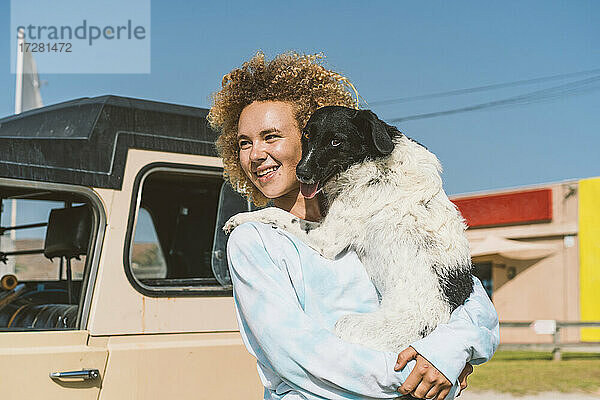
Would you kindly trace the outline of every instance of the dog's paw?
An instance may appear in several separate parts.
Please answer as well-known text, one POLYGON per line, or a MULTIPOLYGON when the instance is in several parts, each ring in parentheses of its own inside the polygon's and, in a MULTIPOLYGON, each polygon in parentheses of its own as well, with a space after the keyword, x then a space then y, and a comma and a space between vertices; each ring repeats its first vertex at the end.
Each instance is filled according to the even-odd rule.
POLYGON ((339 318, 335 325, 335 334, 340 338, 347 341, 354 342, 357 340, 357 332, 360 332, 360 328, 364 320, 364 315, 358 314, 349 314, 343 316, 339 318))
POLYGON ((396 348, 395 345, 396 336, 394 331, 390 332, 385 329, 386 325, 384 320, 381 319, 381 315, 377 313, 368 313, 364 314, 349 314, 341 317, 335 324, 335 334, 341 339, 347 342, 360 344, 363 346, 380 351, 389 351, 396 348))
POLYGON ((223 229, 226 234, 230 233, 238 226, 244 223, 249 222, 260 222, 260 217, 254 213, 256 212, 243 212, 237 214, 233 216, 224 224, 223 229))
POLYGON ((335 325, 336 332, 348 330, 354 327, 359 324, 360 319, 361 315, 359 314, 348 314, 339 318, 335 325))
POLYGON ((275 226, 284 227, 286 226, 286 220, 290 218, 288 213, 275 207, 270 207, 265 209, 249 212, 245 212, 237 214, 230 218, 224 225, 223 230, 228 234, 236 227, 246 222, 258 222, 268 224, 275 226))
POLYGON ((241 213, 235 215, 228 220, 223 226, 223 230, 226 234, 230 234, 235 228, 245 222, 247 222, 243 216, 243 214, 247 214, 245 213, 241 213))

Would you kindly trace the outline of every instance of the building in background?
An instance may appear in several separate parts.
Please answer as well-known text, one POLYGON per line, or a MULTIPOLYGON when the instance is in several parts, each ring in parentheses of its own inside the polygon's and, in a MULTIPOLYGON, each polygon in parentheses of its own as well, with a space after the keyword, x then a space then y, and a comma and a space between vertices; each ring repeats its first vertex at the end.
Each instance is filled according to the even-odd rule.
MULTIPOLYGON (((476 275, 480 278, 498 310, 501 321, 523 321, 546 320, 571 321, 600 321, 600 178, 590 178, 521 188, 452 196, 453 201, 461 211, 469 226, 467 231, 476 275)), ((549 342, 553 339, 550 335, 539 335, 529 328, 503 328, 501 332, 501 343, 549 342)), ((571 342, 600 341, 600 328, 569 328, 562 331, 562 340, 571 342)))

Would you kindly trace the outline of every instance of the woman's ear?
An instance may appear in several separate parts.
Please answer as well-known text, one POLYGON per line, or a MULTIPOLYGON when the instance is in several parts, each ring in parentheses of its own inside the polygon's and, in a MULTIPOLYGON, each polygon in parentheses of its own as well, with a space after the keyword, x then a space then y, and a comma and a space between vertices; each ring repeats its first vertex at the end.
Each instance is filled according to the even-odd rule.
POLYGON ((356 126, 358 130, 366 136, 369 136, 376 149, 383 155, 389 155, 392 151, 394 147, 394 144, 391 137, 386 128, 387 124, 379 119, 371 110, 357 110, 355 115, 351 118, 351 122, 356 126))

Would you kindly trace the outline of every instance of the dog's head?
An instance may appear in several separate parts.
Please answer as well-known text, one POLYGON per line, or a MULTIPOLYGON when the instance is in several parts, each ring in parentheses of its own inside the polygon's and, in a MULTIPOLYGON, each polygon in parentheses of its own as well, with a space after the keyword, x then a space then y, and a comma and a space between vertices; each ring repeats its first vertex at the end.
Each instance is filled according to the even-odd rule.
POLYGON ((402 135, 398 129, 383 122, 371 110, 359 110, 338 106, 327 106, 318 109, 313 113, 302 132, 302 157, 296 168, 296 172, 303 196, 311 198, 320 191, 328 180, 350 167, 367 159, 374 159, 389 155, 394 148, 393 138, 402 135))

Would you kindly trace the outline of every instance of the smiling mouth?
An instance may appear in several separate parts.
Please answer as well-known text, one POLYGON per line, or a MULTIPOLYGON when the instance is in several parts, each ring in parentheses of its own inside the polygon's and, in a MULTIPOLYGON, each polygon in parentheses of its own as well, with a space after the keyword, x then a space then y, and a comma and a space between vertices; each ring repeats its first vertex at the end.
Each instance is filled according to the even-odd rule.
POLYGON ((261 171, 262 172, 256 172, 256 174, 259 178, 267 175, 271 172, 275 171, 280 167, 278 166, 275 166, 271 167, 261 171))
POLYGON ((265 183, 271 179, 279 169, 280 168, 279 164, 278 166, 274 166, 263 170, 259 172, 254 173, 260 183, 265 183))

